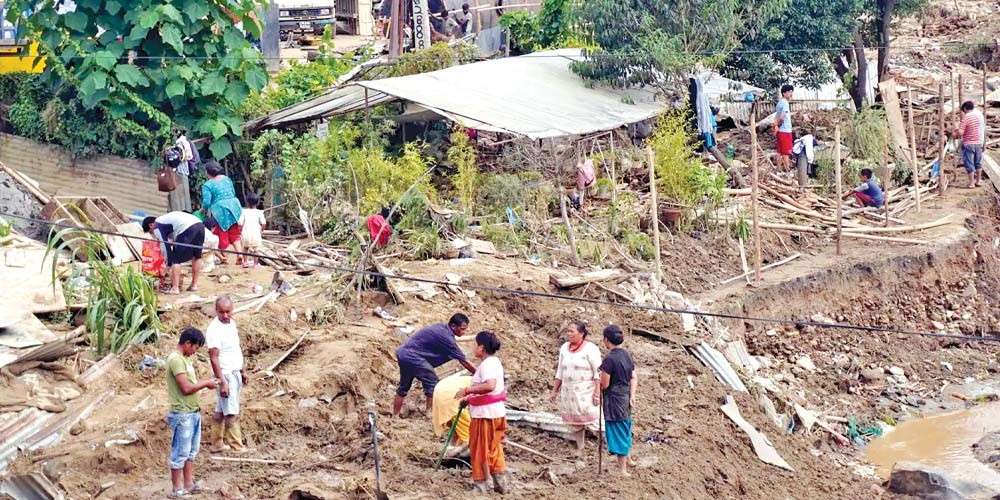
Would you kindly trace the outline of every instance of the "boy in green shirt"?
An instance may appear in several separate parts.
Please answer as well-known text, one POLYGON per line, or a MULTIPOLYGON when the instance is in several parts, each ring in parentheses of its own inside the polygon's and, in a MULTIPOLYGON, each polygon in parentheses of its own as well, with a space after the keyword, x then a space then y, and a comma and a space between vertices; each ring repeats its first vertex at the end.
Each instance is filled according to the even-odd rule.
POLYGON ((200 489, 194 482, 193 461, 198 453, 201 435, 201 419, 198 392, 203 389, 215 389, 218 383, 214 378, 198 383, 192 359, 200 347, 206 343, 202 332, 192 327, 187 327, 181 333, 177 350, 168 356, 166 362, 166 382, 170 408, 166 420, 173 433, 169 462, 172 484, 172 492, 168 498, 180 498, 192 494, 200 493, 200 489))

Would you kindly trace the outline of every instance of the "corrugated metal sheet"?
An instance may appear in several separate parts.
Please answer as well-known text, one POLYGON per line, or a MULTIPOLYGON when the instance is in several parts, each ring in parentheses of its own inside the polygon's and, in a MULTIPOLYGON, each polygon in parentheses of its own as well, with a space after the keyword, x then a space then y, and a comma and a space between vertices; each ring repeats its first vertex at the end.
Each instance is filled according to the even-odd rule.
POLYGON ((739 376, 726 359, 724 355, 704 342, 700 342, 699 344, 686 347, 688 351, 706 366, 712 369, 717 379, 721 382, 728 385, 735 390, 743 392, 749 392, 739 376))
POLYGON ((40 143, 9 134, 0 134, 0 162, 34 179, 47 194, 55 196, 103 196, 109 198, 119 210, 128 214, 138 210, 150 214, 159 214, 167 211, 167 196, 158 191, 154 172, 146 162, 110 156, 100 156, 74 161, 68 152, 60 147, 40 143))
POLYGON ((18 500, 63 500, 65 496, 62 491, 46 477, 40 473, 33 474, 14 476, 0 482, 0 494, 6 494, 18 500))
POLYGON ((399 77, 363 81, 333 89, 324 94, 251 123, 251 127, 284 125, 352 112, 380 103, 397 100, 410 101, 470 128, 521 135, 534 139, 579 135, 611 129, 655 116, 663 112, 665 105, 655 100, 655 94, 647 89, 615 89, 589 85, 570 69, 571 62, 583 60, 581 49, 559 49, 450 67, 436 71, 399 77))

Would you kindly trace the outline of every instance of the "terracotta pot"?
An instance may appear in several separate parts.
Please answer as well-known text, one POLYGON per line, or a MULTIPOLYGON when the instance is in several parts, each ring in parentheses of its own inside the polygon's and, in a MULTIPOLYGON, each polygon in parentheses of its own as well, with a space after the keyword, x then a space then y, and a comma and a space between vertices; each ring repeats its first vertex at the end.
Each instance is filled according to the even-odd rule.
POLYGON ((684 212, 683 208, 678 206, 661 204, 660 207, 660 220, 665 224, 673 227, 677 226, 684 212))

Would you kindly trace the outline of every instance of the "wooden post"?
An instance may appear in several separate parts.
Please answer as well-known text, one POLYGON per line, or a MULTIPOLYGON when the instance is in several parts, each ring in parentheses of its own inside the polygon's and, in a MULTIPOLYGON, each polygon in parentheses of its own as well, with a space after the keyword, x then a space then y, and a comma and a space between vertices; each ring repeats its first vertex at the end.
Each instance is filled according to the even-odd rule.
POLYGON ((752 233, 754 241, 754 282, 758 284, 761 280, 761 264, 762 258, 760 226, 758 208, 759 189, 758 146, 756 112, 756 101, 751 105, 750 118, 751 150, 751 163, 752 175, 751 198, 752 228, 752 233))
MULTIPOLYGON (((889 163, 888 159, 889 155, 889 145, 890 139, 888 127, 884 129, 884 140, 881 160, 880 171, 883 192, 887 193, 890 188, 890 179, 891 175, 889 169, 889 163)), ((883 210, 885 218, 884 223, 885 228, 889 226, 889 220, 888 201, 887 198, 883 204, 883 210)))
POLYGON ((945 172, 945 167, 944 163, 945 159, 944 151, 947 143, 947 138, 945 132, 944 105, 944 85, 942 81, 939 85, 938 127, 939 137, 938 161, 939 173, 939 180, 938 193, 941 197, 945 194, 947 182, 945 172))
MULTIPOLYGON (((987 98, 988 93, 987 78, 988 74, 984 64, 984 67, 982 77, 982 90, 983 94, 982 105, 982 111, 984 119, 984 128, 983 132, 984 138, 988 136, 988 115, 987 115, 989 108, 987 98)), ((986 143, 989 141, 984 141, 984 151, 985 153, 986 143)))
POLYGON ((560 207, 563 223, 566 228, 571 251, 573 264, 579 267, 580 263, 575 240, 575 236, 569 219, 566 204, 566 198, 564 182, 562 171, 562 164, 561 161, 557 163, 557 183, 559 187, 560 207))
POLYGON ((985 65, 982 74, 982 91, 983 95, 982 102, 984 117, 985 118, 988 105, 987 99, 988 93, 987 79, 988 74, 985 65))
POLYGON ((841 133, 840 126, 837 125, 834 132, 834 146, 835 178, 837 199, 836 216, 836 255, 841 255, 842 251, 842 246, 841 242, 842 236, 843 191, 841 175, 841 133))
MULTIPOLYGON (((475 5, 477 21, 477 33, 483 31, 482 20, 482 12, 480 9, 480 0, 475 0, 475 5)), ((508 37, 507 43, 509 47, 510 41, 508 37)), ((509 36, 509 32, 508 35, 509 36)))
POLYGON ((651 213, 652 235, 654 246, 654 256, 655 274, 658 280, 662 277, 661 254, 659 226, 659 214, 657 193, 655 171, 655 158, 653 150, 651 146, 647 144, 646 149, 649 172, 649 177, 651 200, 651 213))
MULTIPOLYGON (((959 74, 957 79, 958 83, 957 88, 957 100, 955 104, 955 129, 959 128, 962 117, 961 105, 964 101, 963 83, 964 83, 963 75, 959 74)), ((961 149, 955 154, 961 155, 961 149)), ((961 157, 959 155, 958 160, 960 161, 961 157)))
POLYGON ((617 198, 617 184, 616 165, 615 142, 615 135, 613 131, 609 133, 610 143, 610 153, 609 168, 612 184, 612 190, 611 194, 612 198, 612 202, 616 202, 617 198))
POLYGON ((917 152, 912 101, 912 91, 908 88, 907 93, 909 130, 911 157, 913 161, 912 165, 914 189, 915 208, 918 213, 921 209, 919 175, 919 162, 917 156, 917 152))

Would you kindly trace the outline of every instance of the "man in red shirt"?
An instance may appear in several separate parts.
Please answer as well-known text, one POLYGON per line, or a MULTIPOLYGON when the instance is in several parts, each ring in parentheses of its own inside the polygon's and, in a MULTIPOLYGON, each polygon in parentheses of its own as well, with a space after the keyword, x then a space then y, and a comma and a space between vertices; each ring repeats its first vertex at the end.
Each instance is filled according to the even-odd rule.
POLYGON ((982 181, 982 162, 985 138, 985 118, 982 112, 976 109, 973 101, 965 101, 961 107, 963 115, 959 127, 954 133, 962 138, 962 160, 969 177, 969 188, 980 186, 982 181))

